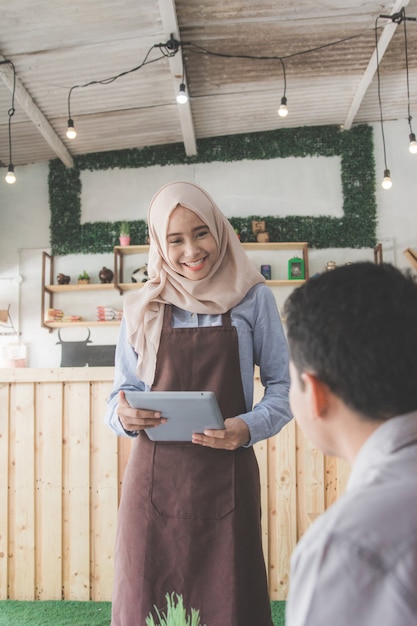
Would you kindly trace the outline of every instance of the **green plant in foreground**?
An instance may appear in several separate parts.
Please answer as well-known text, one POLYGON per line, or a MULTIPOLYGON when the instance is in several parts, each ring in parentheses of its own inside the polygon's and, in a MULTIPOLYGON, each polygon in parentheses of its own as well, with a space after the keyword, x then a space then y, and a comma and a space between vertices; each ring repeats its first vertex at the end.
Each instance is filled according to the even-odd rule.
POLYGON ((79 273, 78 280, 89 280, 90 278, 89 274, 84 270, 80 275, 79 273))
POLYGON ((201 626, 199 611, 191 607, 191 614, 187 616, 185 608, 183 604, 183 599, 181 595, 172 593, 171 595, 167 593, 165 597, 167 602, 167 609, 166 613, 160 612, 155 605, 156 616, 159 621, 156 623, 151 613, 146 619, 146 626, 201 626), (175 602, 174 595, 176 595, 176 600, 175 602))

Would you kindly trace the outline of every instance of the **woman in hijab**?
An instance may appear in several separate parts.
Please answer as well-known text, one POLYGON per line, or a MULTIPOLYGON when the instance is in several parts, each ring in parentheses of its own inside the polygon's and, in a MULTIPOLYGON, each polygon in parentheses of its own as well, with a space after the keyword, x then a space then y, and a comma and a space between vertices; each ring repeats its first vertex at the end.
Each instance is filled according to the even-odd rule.
POLYGON ((273 293, 246 255, 231 225, 206 191, 191 182, 173 182, 161 188, 152 199, 148 212, 150 245, 148 265, 149 281, 126 298, 116 353, 115 378, 105 421, 120 436, 135 437, 123 481, 116 542, 112 626, 142 626, 154 607, 165 609, 167 592, 182 595, 185 607, 200 610, 201 623, 210 626, 273 626, 262 550, 259 471, 252 445, 277 433, 291 418, 288 399, 289 382, 287 345, 273 293), (157 443, 149 438, 144 429, 164 423, 160 413, 130 407, 123 391, 215 391, 226 428, 193 435, 192 442, 157 443), (253 407, 254 364, 259 365, 264 397, 253 407))

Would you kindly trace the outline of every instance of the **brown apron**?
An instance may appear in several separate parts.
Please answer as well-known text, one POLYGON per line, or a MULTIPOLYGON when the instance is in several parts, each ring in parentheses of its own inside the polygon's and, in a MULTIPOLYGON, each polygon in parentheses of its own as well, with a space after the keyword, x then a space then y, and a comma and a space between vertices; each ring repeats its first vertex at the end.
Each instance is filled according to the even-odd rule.
MULTIPOLYGON (((261 542, 259 471, 252 447, 231 451, 211 449, 190 443, 154 443, 142 431, 133 445, 124 478, 119 514, 115 558, 115 579, 112 612, 112 626, 145 626, 147 616, 154 611, 154 604, 161 610, 166 608, 165 594, 174 592, 181 595, 188 612, 192 607, 200 611, 201 624, 208 626, 273 626, 261 542)), ((223 326, 187 328, 171 328, 172 307, 166 304, 153 390, 210 390, 215 392, 223 415, 230 418, 246 411, 240 371, 237 333, 230 320, 230 313, 223 315, 223 326)))

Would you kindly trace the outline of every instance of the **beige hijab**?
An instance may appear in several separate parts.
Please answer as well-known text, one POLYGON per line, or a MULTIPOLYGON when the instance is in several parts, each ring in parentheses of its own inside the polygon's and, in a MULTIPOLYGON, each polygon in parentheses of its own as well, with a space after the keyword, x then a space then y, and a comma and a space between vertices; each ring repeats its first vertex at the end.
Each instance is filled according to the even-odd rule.
POLYGON ((255 284, 264 282, 264 277, 256 269, 248 258, 230 223, 217 206, 207 192, 197 185, 186 182, 174 182, 164 186, 154 195, 148 210, 148 223, 150 242, 148 269, 149 279, 141 289, 132 293, 126 298, 124 308, 128 340, 138 354, 137 377, 151 386, 154 379, 157 355, 163 320, 164 304, 168 303, 193 313, 208 314, 222 314, 238 304, 255 284), (172 211, 179 205, 193 211, 209 228, 217 244, 218 250, 218 258, 208 276, 198 281, 193 281, 177 273, 168 258, 166 237, 169 219, 172 211))

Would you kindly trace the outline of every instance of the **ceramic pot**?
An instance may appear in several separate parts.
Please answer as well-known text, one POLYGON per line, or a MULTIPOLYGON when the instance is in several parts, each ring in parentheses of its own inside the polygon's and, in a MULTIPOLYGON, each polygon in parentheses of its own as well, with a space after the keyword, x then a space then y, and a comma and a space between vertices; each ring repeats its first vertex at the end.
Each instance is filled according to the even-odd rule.
POLYGON ((257 242, 262 243, 271 241, 270 240, 269 233, 266 231, 259 231, 257 234, 257 242))
POLYGON ((57 280, 58 284, 63 285, 69 284, 70 282, 70 276, 65 275, 61 273, 60 272, 57 276, 57 280))
POLYGON ((113 271, 103 266, 99 273, 99 278, 101 283, 111 283, 113 280, 113 275, 114 277, 113 271))

